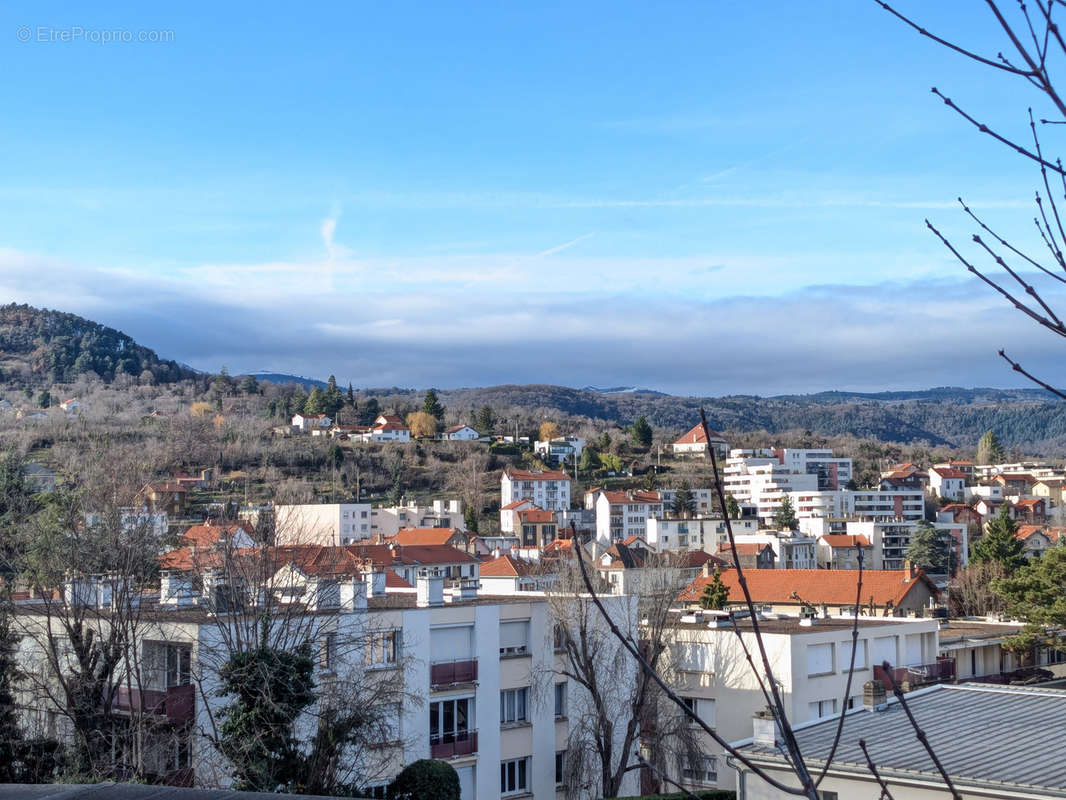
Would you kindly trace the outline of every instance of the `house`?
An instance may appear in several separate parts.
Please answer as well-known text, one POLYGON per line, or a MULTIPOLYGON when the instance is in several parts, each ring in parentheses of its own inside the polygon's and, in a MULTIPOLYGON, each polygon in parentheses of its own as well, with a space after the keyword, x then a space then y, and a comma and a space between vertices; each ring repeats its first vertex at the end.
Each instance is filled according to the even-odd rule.
POLYGON ((373 442, 392 442, 403 443, 411 441, 411 432, 398 415, 381 414, 376 418, 368 433, 363 435, 363 440, 373 442))
MULTIPOLYGON (((847 614, 853 611, 857 595, 857 570, 803 570, 759 569, 744 572, 753 603, 773 613, 796 613, 805 607, 824 608, 830 613, 847 614)), ((910 612, 923 611, 940 596, 936 587, 922 570, 873 570, 862 573, 862 610, 870 615, 897 616, 910 612)), ((729 589, 729 605, 744 604, 744 596, 737 580, 736 569, 722 571, 722 578, 729 589)), ((679 601, 686 603, 697 603, 704 586, 711 578, 704 576, 696 579, 680 596, 679 601)))
POLYGON ((1022 524, 1015 530, 1015 537, 1024 543, 1023 554, 1028 558, 1035 558, 1041 556, 1048 549, 1064 541, 1061 537, 1066 533, 1066 528, 1056 527, 1048 527, 1037 524, 1022 524))
POLYGON ((772 548, 775 555, 776 569, 817 569, 817 538, 784 531, 778 532, 766 531, 755 534, 734 534, 734 541, 737 545, 753 543, 768 543, 772 548))
POLYGON ((568 460, 580 457, 586 444, 584 438, 569 435, 549 441, 534 441, 534 452, 547 463, 560 464, 568 460))
MULTIPOLYGON (((982 498, 975 503, 973 507, 976 512, 981 515, 983 523, 989 521, 1000 513, 1000 508, 1006 501, 1002 499, 982 498)), ((1014 514, 1013 507, 1008 503, 1008 514, 1013 520, 1014 514)))
POLYGON ((531 499, 523 498, 511 501, 501 507, 500 512, 500 531, 506 533, 516 533, 519 529, 518 512, 524 509, 533 508, 538 508, 531 499))
POLYGON ((958 503, 952 503, 942 507, 937 511, 936 518, 938 522, 947 522, 961 524, 969 526, 979 526, 983 523, 984 519, 981 513, 972 507, 958 503))
POLYGON ((516 511, 517 523, 515 530, 520 540, 520 548, 541 548, 557 538, 557 528, 555 514, 551 511, 531 506, 516 511))
POLYGON ((480 563, 480 591, 487 595, 500 594, 513 594, 525 591, 542 591, 551 586, 555 578, 553 573, 537 570, 529 562, 506 553, 480 563))
POLYGON ((385 539, 383 543, 405 546, 438 545, 447 545, 470 553, 470 535, 464 531, 456 528, 435 528, 406 528, 385 539))
POLYGON ((967 477, 963 472, 949 467, 931 467, 928 472, 929 479, 928 486, 930 492, 940 497, 951 501, 960 502, 964 500, 967 477))
MULTIPOLYGON (((773 616, 758 619, 761 644, 773 669, 787 717, 793 725, 800 727, 839 713, 842 707, 862 706, 863 684, 873 679, 876 665, 885 660, 893 664, 919 667, 924 680, 950 679, 949 666, 937 665, 937 621, 930 619, 884 619, 861 617, 857 623, 858 634, 853 677, 849 689, 848 679, 852 658, 852 633, 856 622, 850 618, 773 616)), ((727 742, 750 736, 753 715, 765 708, 762 678, 749 668, 746 654, 760 652, 751 619, 745 615, 696 611, 674 616, 668 629, 670 645, 665 653, 674 690, 697 716, 727 742)), ((734 788, 737 780, 723 748, 699 729, 694 733, 701 758, 696 764, 670 765, 674 779, 690 790, 734 788)), ((749 774, 739 798, 751 798, 759 780, 749 774)), ((839 800, 849 800, 854 795, 840 795, 839 800)))
POLYGON ((674 455, 680 457, 694 457, 705 458, 709 457, 710 447, 714 448, 715 456, 721 461, 725 459, 728 448, 728 442, 721 434, 708 427, 710 438, 709 442, 701 422, 693 427, 672 443, 671 448, 674 455))
POLYGON ((1023 521, 1029 524, 1039 524, 1044 522, 1047 518, 1046 507, 1047 499, 1030 497, 1028 498, 1020 498, 1014 502, 1014 518, 1019 521, 1023 521))
POLYGON ((243 520, 233 523, 219 523, 208 520, 202 524, 190 527, 182 534, 181 539, 184 545, 195 546, 200 549, 219 549, 228 548, 237 549, 253 547, 256 543, 256 531, 250 522, 243 520))
POLYGON ((1037 479, 1031 474, 1023 472, 1015 472, 1011 473, 1006 472, 995 475, 992 479, 992 482, 1002 487, 1004 496, 1022 496, 1030 494, 1031 488, 1037 483, 1037 479))
POLYGON ((479 434, 475 429, 467 425, 455 425, 444 430, 440 435, 441 440, 454 441, 475 441, 479 439, 479 434))
MULTIPOLYGON (((898 800, 919 800, 946 795, 943 777, 923 746, 917 742, 908 714, 915 716, 941 767, 950 777, 958 796, 967 800, 1063 797, 1066 777, 1057 740, 1046 733, 1057 728, 1066 712, 1066 692, 1027 686, 954 685, 941 683, 906 694, 907 715, 891 692, 878 683, 844 715, 842 731, 838 734, 838 718, 825 718, 795 727, 795 739, 811 770, 820 772, 834 746, 834 757, 819 786, 820 797, 872 800, 888 795, 898 800), (885 789, 871 775, 866 752, 876 765, 885 789)), ((796 781, 772 719, 755 718, 752 737, 739 742, 741 754, 772 778, 790 785, 796 781)), ((782 800, 795 796, 778 790, 731 757, 728 762, 737 769, 738 797, 748 800, 782 800)))
POLYGON ((201 470, 198 475, 192 475, 183 472, 175 473, 173 478, 176 483, 189 489, 202 489, 207 488, 215 483, 217 472, 215 468, 206 468, 201 470))
POLYGON ((155 511, 163 512, 173 517, 180 517, 184 514, 187 491, 185 487, 175 482, 164 482, 151 482, 141 489, 136 498, 138 502, 155 511))
POLYGON ((291 423, 292 427, 297 429, 302 432, 307 433, 311 432, 316 429, 321 430, 328 430, 332 423, 332 419, 323 413, 310 414, 300 413, 293 415, 291 423))
POLYGON ((881 473, 880 489, 901 489, 918 490, 924 492, 928 484, 929 479, 928 472, 921 469, 915 464, 909 462, 896 465, 889 470, 881 473))
POLYGON ((831 534, 821 536, 817 541, 818 567, 822 569, 858 569, 858 564, 860 552, 862 557, 864 569, 873 569, 873 547, 869 539, 861 535, 831 534))
POLYGON ((364 436, 370 432, 370 428, 366 426, 333 424, 329 429, 328 434, 330 438, 345 441, 349 441, 362 440, 364 436))
POLYGON ((742 569, 774 569, 776 565, 776 555, 772 546, 767 542, 752 542, 738 543, 734 546, 725 541, 718 548, 718 557, 730 564, 739 564, 742 569))
POLYGON ((552 511, 562 511, 570 508, 571 494, 571 478, 565 471, 553 470, 531 471, 508 468, 501 474, 501 507, 522 499, 530 500, 540 508, 552 511))
MULTIPOLYGON (((596 517, 596 540, 605 546, 625 539, 634 535, 642 537, 646 534, 648 519, 663 516, 663 506, 661 497, 657 491, 628 490, 624 491, 602 490, 595 490, 593 494, 596 517)), ((586 504, 590 501, 586 495, 586 504)))
POLYGON ((59 406, 63 411, 69 414, 76 414, 88 409, 88 405, 74 398, 71 398, 60 403, 59 406))
POLYGON ((358 543, 346 547, 350 554, 363 561, 374 563, 375 569, 392 571, 413 586, 419 575, 428 574, 442 577, 450 581, 468 579, 477 580, 479 573, 479 558, 449 545, 430 544, 426 545, 374 544, 358 543))
POLYGON ((1062 478, 1058 477, 1054 478, 1049 477, 1040 479, 1035 482, 1030 489, 1031 496, 1046 498, 1049 501, 1048 506, 1048 510, 1066 505, 1066 478, 1062 478))

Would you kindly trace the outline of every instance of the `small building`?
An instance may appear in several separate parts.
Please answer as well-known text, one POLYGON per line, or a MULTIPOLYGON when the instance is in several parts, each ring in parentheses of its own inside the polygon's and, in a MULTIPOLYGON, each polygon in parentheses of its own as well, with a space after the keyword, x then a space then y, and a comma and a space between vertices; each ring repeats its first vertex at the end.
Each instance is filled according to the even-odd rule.
POLYGON ((468 425, 455 425, 444 430, 440 435, 441 440, 454 441, 475 441, 479 439, 479 435, 477 431, 468 425))
POLYGON ((965 499, 965 490, 967 478, 963 472, 949 467, 933 467, 928 470, 929 481, 928 486, 931 493, 950 501, 960 502, 965 499))
POLYGON ((731 565, 739 563, 741 569, 772 570, 776 568, 776 555, 771 544, 767 542, 750 542, 738 543, 734 546, 726 542, 719 545, 718 552, 718 557, 731 565))
POLYGON ((558 464, 574 458, 580 457, 586 444, 584 438, 568 435, 548 441, 534 441, 534 452, 547 463, 558 464))
POLYGON ((721 434, 708 427, 710 438, 709 442, 702 423, 698 423, 671 444, 671 450, 675 456, 705 458, 709 457, 710 448, 713 447, 716 458, 721 462, 725 460, 728 450, 728 442, 721 434))
POLYGON ((163 512, 172 517, 180 517, 184 515, 187 491, 185 487, 176 482, 155 482, 147 484, 137 495, 137 501, 155 511, 163 512))
POLYGON ((1014 503, 1014 518, 1018 521, 1023 521, 1029 524, 1039 524, 1044 522, 1047 517, 1047 501, 1043 498, 1031 497, 1017 499, 1014 503))
POLYGON ((867 537, 862 535, 830 534, 819 537, 817 544, 818 560, 818 567, 824 569, 858 569, 859 556, 861 552, 864 569, 873 569, 873 546, 867 537))
POLYGON ((332 424, 332 419, 323 413, 312 414, 298 413, 293 415, 291 423, 293 428, 305 433, 309 433, 316 429, 321 430, 328 430, 332 424))
POLYGON ((28 489, 33 492, 47 492, 56 490, 57 479, 55 472, 37 462, 28 462, 21 470, 23 480, 28 489))

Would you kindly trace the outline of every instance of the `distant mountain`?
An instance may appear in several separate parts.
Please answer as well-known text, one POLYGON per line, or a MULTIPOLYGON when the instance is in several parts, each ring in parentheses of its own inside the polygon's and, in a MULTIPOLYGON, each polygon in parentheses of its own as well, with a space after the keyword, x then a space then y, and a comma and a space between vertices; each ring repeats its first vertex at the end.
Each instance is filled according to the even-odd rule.
POLYGON ((253 372, 248 374, 250 374, 260 381, 267 381, 277 384, 296 384, 302 386, 306 391, 310 391, 312 388, 317 387, 325 389, 328 386, 326 382, 317 379, 280 373, 266 372, 253 372))
POLYGON ((0 378, 32 386, 71 381, 83 374, 94 373, 107 383, 113 381, 116 374, 126 374, 136 378, 146 371, 151 372, 156 382, 162 383, 194 377, 196 373, 174 361, 160 359, 154 351, 138 344, 129 336, 117 330, 69 313, 37 308, 28 305, 9 304, 0 306, 0 378))
POLYGON ((618 387, 602 388, 587 386, 581 390, 602 394, 639 393, 666 396, 664 393, 646 389, 630 387, 618 387))

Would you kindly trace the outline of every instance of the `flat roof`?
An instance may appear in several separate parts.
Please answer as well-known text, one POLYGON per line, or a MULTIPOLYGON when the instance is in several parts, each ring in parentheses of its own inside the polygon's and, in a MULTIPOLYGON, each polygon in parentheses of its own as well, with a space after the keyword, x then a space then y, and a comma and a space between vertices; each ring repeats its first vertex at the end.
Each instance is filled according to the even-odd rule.
MULTIPOLYGON (((1066 759, 1062 758, 1059 736, 1066 713, 1066 690, 979 684, 952 685, 942 684, 906 694, 907 704, 956 787, 1020 789, 1035 797, 1066 797, 1066 759)), ((871 777, 858 741, 865 740, 872 759, 884 778, 925 779, 943 785, 942 778, 916 735, 901 705, 892 697, 882 710, 869 711, 861 707, 846 713, 841 740, 831 769, 871 777)), ((839 717, 834 715, 797 726, 794 735, 809 765, 824 764, 835 736, 839 717)), ((758 760, 786 764, 779 750, 745 740, 740 749, 758 760)))
MULTIPOLYGON (((800 625, 800 617, 790 617, 786 619, 774 618, 758 619, 760 633, 794 635, 801 635, 840 630, 851 630, 855 621, 850 618, 819 618, 814 625, 800 625)), ((881 618, 859 617, 859 630, 917 621, 918 618, 881 618)), ((733 630, 729 627, 715 628, 709 627, 710 617, 705 617, 703 622, 684 622, 679 619, 671 626, 679 629, 700 630, 733 630)), ((734 626, 744 632, 752 632, 754 627, 749 617, 742 617, 734 620, 734 626)))

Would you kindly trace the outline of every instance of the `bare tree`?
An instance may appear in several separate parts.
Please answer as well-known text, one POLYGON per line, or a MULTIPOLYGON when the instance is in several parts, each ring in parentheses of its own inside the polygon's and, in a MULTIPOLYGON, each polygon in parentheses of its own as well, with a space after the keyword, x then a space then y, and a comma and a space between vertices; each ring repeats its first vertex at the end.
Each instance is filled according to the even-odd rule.
MULTIPOLYGON (((1062 0, 1033 0, 1034 10, 1021 0, 1013 13, 997 0, 985 0, 985 5, 1004 37, 1003 49, 993 55, 980 53, 948 35, 931 31, 883 0, 875 0, 880 6, 922 36, 986 68, 1015 77, 1032 87, 1046 104, 1048 117, 1035 115, 1031 106, 1026 114, 1032 142, 1024 142, 1000 131, 999 125, 975 118, 961 105, 935 87, 931 91, 968 124, 1034 165, 1040 175, 1040 188, 1036 189, 1034 225, 1046 253, 1027 252, 1018 242, 1018 237, 997 232, 959 197, 960 207, 975 226, 973 255, 967 255, 926 218, 927 226, 964 267, 1036 324, 1060 336, 1066 337, 1066 325, 1044 295, 1066 283, 1066 232, 1059 206, 1066 197, 1066 170, 1060 157, 1045 153, 1039 131, 1066 123, 1066 99, 1057 90, 1052 68, 1066 53, 1066 43, 1053 16, 1062 0)), ((1002 348, 998 353, 1018 373, 1064 400, 1066 393, 1028 371, 1002 348)))

